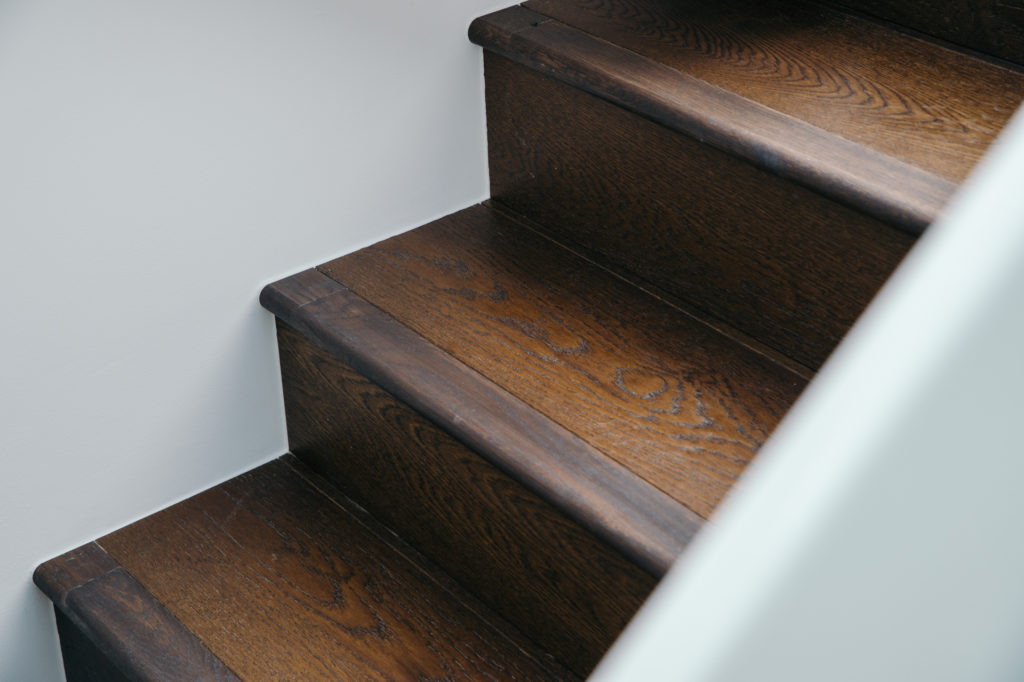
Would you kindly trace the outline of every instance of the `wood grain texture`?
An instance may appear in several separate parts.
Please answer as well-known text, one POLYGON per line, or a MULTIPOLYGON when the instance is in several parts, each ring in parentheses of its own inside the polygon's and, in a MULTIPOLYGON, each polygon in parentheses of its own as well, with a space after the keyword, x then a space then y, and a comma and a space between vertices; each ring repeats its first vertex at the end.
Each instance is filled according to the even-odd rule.
POLYGON ((852 8, 987 54, 1024 65, 1024 3, 1019 0, 881 0, 837 0, 829 4, 852 8))
POLYGON ((548 502, 653 575, 663 574, 701 526, 700 518, 654 486, 611 459, 534 408, 470 368, 328 276, 311 269, 266 287, 259 297, 264 306, 294 328, 437 425, 506 474, 548 502))
POLYGON ((685 73, 939 176, 960 183, 994 139, 1024 97, 1024 74, 814 3, 789 0, 744 0, 710 3, 699 0, 530 0, 525 6, 685 73))
POLYGON ((481 679, 514 680, 559 679, 567 675, 551 662, 539 663, 544 655, 512 629, 498 630, 494 620, 478 615, 487 611, 464 594, 456 595, 407 558, 394 543, 321 492, 289 464, 279 459, 103 538, 98 541, 245 680, 368 680, 481 679))
POLYGON ((581 676, 589 673, 653 588, 655 579, 375 384, 280 322, 279 342, 290 450, 486 603, 581 676))
POLYGON ((813 369, 823 362, 912 245, 914 239, 864 215, 590 95, 497 56, 485 54, 487 111, 491 188, 495 201, 533 220, 560 241, 574 245, 617 271, 630 273, 813 369))
POLYGON ((100 547, 94 543, 87 543, 40 565, 34 572, 33 579, 37 587, 57 606, 64 608, 66 595, 69 591, 89 581, 102 576, 119 568, 119 564, 100 547))
POLYGON ((710 514, 802 388, 805 381, 530 231, 523 225, 479 205, 321 266, 321 270, 588 442, 629 470, 703 516, 710 514))
POLYGON ((113 668, 129 680, 156 680, 181 679, 228 682, 238 679, 230 669, 114 559, 95 543, 90 543, 41 565, 35 572, 34 581, 54 602, 56 607, 66 618, 61 639, 68 641, 66 664, 75 669, 72 679, 89 679, 96 674, 92 667, 113 668), (79 670, 77 666, 90 666, 88 670, 79 670))
POLYGON ((933 221, 954 190, 955 184, 934 174, 668 66, 521 7, 516 7, 477 19, 470 27, 471 39, 498 54, 609 101, 700 142, 711 146, 913 234, 918 234, 933 221))

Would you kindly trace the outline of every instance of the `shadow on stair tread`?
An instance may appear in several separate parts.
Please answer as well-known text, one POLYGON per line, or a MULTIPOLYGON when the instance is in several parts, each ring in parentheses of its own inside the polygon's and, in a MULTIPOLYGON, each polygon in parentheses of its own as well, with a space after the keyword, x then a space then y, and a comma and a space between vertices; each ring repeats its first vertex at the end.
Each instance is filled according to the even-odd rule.
POLYGON ((668 293, 707 318, 719 320, 813 371, 822 364, 915 241, 913 236, 772 172, 593 95, 559 79, 484 50, 488 146, 492 202, 532 221, 545 234, 628 278, 668 293))
MULTIPOLYGON (((577 679, 402 543, 340 497, 323 492, 329 485, 302 471, 302 466, 288 455, 115 532, 84 548, 114 575, 136 587, 120 591, 124 608, 105 612, 102 622, 127 636, 101 639, 101 649, 129 679, 234 679, 257 680, 302 679, 577 679), (189 655, 193 667, 182 667, 181 649, 167 634, 177 628, 193 639, 192 651, 206 651, 205 656, 189 655), (152 628, 150 600, 168 613, 152 628)), ((38 582, 46 585, 48 575, 61 574, 77 555, 75 551, 39 567, 38 582)), ((83 573, 63 581, 73 595, 97 582, 83 573)), ((91 602, 58 600, 61 610, 75 619, 91 602)))
POLYGON ((647 482, 706 518, 797 396, 805 381, 787 370, 532 232, 528 227, 485 206, 476 206, 320 266, 320 270, 594 447, 647 482))
POLYGON ((1003 0, 975 0, 957 3, 928 0, 831 0, 831 4, 851 8, 893 23, 975 50, 980 53, 1007 60, 1015 65, 1024 65, 1024 7, 1021 3, 1003 0))

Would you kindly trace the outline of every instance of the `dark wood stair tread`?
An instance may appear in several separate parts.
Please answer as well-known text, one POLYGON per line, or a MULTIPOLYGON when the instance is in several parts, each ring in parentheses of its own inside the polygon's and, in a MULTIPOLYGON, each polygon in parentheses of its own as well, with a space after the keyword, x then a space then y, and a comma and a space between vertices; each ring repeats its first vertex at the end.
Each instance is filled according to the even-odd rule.
POLYGON ((514 219, 485 206, 473 207, 321 266, 323 272, 577 436, 631 472, 706 518, 749 462, 806 383, 803 378, 551 242, 514 219))
POLYGON ((1024 98, 1024 74, 915 37, 899 34, 884 26, 813 3, 788 0, 749 0, 709 3, 692 0, 608 0, 599 4, 582 0, 529 0, 525 6, 667 65, 826 130, 957 182, 964 178, 1024 98))
POLYGON ((930 223, 1024 97, 1024 74, 827 8, 796 2, 753 2, 706 3, 670 0, 531 0, 523 7, 514 7, 476 20, 470 30, 471 39, 485 47, 736 155, 915 234, 930 223))
MULTIPOLYGON (((65 594, 80 595, 107 575, 122 581, 106 590, 122 609, 107 609, 101 620, 134 636, 133 651, 124 653, 129 678, 156 670, 157 679, 335 680, 476 679, 574 679, 543 652, 415 554, 288 455, 111 534, 86 547, 42 565, 36 581, 66 610, 65 594), (176 626, 203 656, 182 657, 177 643, 184 640, 166 634, 176 626), (145 629, 152 599, 172 625, 145 629), (151 661, 162 657, 173 659, 171 666, 153 667, 151 661), (192 662, 191 667, 174 668, 183 657, 192 662), (139 648, 138 641, 149 637, 148 648, 139 648)), ((93 608, 95 597, 73 603, 74 617, 93 608)), ((118 638, 106 638, 106 654, 118 647, 118 638)))

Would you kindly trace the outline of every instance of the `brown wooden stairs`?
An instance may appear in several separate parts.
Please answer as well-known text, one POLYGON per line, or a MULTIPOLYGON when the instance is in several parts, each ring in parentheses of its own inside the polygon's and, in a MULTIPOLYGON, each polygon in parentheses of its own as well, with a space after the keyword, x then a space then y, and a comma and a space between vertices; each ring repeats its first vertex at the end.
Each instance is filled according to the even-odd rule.
POLYGON ((850 0, 840 3, 758 0, 533 0, 474 21, 469 38, 484 47, 491 200, 265 287, 261 301, 277 318, 290 454, 40 566, 35 581, 54 601, 69 679, 425 680, 582 678, 588 674, 661 576, 708 518, 816 371, 924 229, 933 221, 1024 96, 1024 9, 1007 2, 940 3, 850 0))

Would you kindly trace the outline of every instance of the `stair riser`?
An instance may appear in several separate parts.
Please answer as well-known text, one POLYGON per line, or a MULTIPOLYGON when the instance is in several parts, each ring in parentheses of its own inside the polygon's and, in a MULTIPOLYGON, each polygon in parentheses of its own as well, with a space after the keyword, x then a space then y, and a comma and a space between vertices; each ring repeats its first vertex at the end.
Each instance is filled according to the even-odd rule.
POLYGON ((128 682, 129 680, 72 621, 55 607, 56 623, 67 682, 128 682))
POLYGON ((638 277, 813 369, 820 365, 912 245, 913 238, 867 216, 583 92, 485 51, 486 87, 491 186, 495 201, 539 223, 552 237, 578 247, 610 267, 638 277))
POLYGON ((828 4, 856 9, 883 19, 1019 64, 1024 64, 1024 4, 1018 0, 972 0, 968 2, 937 2, 929 0, 834 0, 828 4))
POLYGON ((384 390, 279 321, 279 345, 291 451, 436 563, 472 592, 549 651, 558 652, 564 664, 582 675, 590 671, 653 587, 656 580, 384 390))

